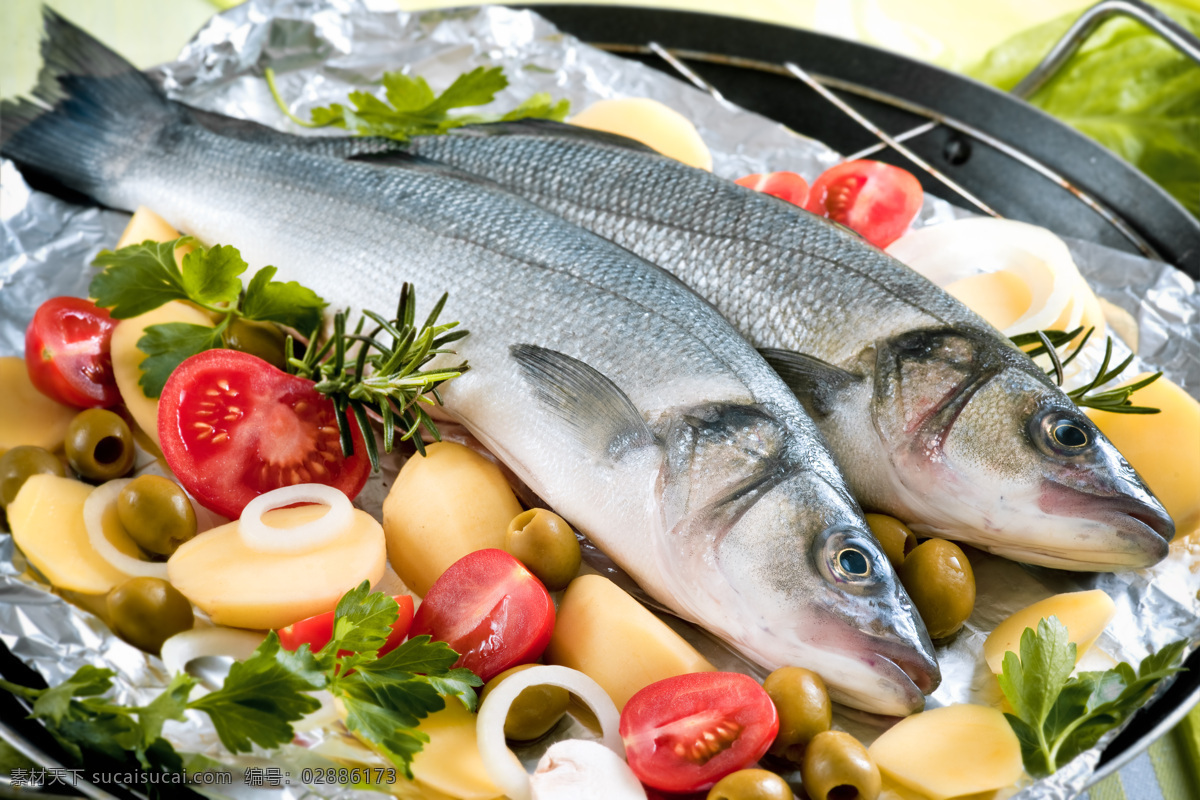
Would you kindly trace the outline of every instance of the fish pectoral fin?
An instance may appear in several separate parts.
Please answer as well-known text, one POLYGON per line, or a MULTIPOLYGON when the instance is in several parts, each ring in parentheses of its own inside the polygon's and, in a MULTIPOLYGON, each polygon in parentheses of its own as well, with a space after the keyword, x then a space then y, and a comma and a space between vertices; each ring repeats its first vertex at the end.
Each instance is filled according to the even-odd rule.
POLYGON ((863 380, 864 376, 846 370, 817 358, 789 350, 774 348, 760 348, 759 352, 796 395, 812 416, 824 416, 831 412, 837 402, 838 395, 846 389, 863 380))
POLYGON ((513 344, 509 349, 512 356, 519 364, 526 380, 533 388, 539 400, 573 432, 578 443, 597 458, 614 462, 630 451, 655 444, 655 437, 628 396, 608 378, 582 361, 556 351, 530 344, 513 344))

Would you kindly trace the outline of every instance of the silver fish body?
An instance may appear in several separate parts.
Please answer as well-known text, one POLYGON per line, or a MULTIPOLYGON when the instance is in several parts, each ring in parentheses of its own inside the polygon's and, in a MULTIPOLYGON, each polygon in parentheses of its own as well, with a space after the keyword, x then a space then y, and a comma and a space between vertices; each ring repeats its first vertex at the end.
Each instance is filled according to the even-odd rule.
POLYGON ((679 163, 622 138, 551 123, 517 123, 468 128, 445 136, 417 138, 407 150, 485 177, 673 272, 710 302, 775 366, 804 402, 829 443, 857 500, 866 508, 896 515, 921 533, 956 539, 1023 562, 1076 570, 1116 570, 1150 565, 1164 558, 1175 528, 1164 508, 1115 448, 1059 388, 1031 361, 972 311, 924 278, 846 230, 784 202, 679 163))
POLYGON ((47 11, 46 64, 34 102, 4 103, 0 126, 0 151, 26 168, 118 209, 149 205, 176 227, 210 243, 234 242, 250 264, 278 264, 280 278, 300 280, 336 306, 389 308, 405 280, 451 295, 444 317, 461 320, 472 333, 454 346, 473 368, 441 389, 448 410, 536 491, 600 545, 659 602, 716 633, 763 666, 800 665, 822 673, 840 700, 888 715, 911 713, 940 680, 930 641, 814 427, 785 384, 712 308, 670 275, 624 250, 474 176, 418 161, 384 169, 220 136, 194 123, 185 110, 161 97, 150 82, 82 32, 47 11))

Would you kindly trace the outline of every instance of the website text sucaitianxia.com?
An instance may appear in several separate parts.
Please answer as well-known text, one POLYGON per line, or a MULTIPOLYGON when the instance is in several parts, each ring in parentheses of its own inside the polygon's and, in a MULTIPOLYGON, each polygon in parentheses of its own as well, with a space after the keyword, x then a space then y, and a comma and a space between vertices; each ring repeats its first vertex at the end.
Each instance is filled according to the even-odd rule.
POLYGON ((254 787, 273 788, 297 784, 349 784, 362 785, 395 783, 398 774, 392 767, 303 769, 295 773, 278 767, 249 767, 236 776, 233 772, 215 770, 167 772, 129 770, 123 771, 97 771, 80 768, 37 768, 19 768, 11 770, 8 776, 10 786, 44 790, 55 786, 78 787, 85 781, 97 786, 112 785, 137 785, 154 784, 167 785, 226 786, 235 784, 254 787))

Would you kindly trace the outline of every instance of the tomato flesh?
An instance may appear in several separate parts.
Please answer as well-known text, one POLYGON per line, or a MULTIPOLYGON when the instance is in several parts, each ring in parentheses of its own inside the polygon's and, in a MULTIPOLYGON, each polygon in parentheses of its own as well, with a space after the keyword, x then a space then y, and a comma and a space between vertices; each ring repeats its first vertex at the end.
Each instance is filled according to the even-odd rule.
MULTIPOLYGON (((332 637, 335 612, 329 611, 296 622, 277 631, 281 646, 285 649, 294 652, 303 644, 309 644, 311 652, 316 652, 326 645, 332 637)), ((391 625, 391 632, 384 643, 379 649, 378 654, 382 656, 399 646, 406 639, 413 620, 414 606, 412 597, 408 595, 395 595, 394 599, 399 607, 397 620, 391 625)), ((339 655, 347 655, 348 651, 339 651, 339 655)))
POLYGON ((25 349, 26 366, 32 383, 42 393, 64 404, 85 408, 112 406, 120 401, 120 396, 113 373, 110 347, 112 332, 116 325, 108 311, 85 299, 73 297, 57 297, 46 301, 37 309, 26 332, 25 349))
POLYGON ((536 661, 548 645, 555 623, 555 610, 552 598, 542 583, 516 559, 501 549, 486 549, 470 553, 452 564, 433 584, 417 609, 411 632, 413 636, 428 634, 436 640, 445 642, 461 656, 455 666, 469 668, 485 681, 514 666, 536 661))
POLYGON ((904 234, 922 206, 923 191, 918 180, 908 171, 885 163, 867 160, 855 160, 834 166, 822 174, 812 186, 805 208, 815 214, 826 217, 853 229, 877 247, 884 248, 904 234))
POLYGON ((315 390, 313 382, 281 371, 256 356, 232 350, 218 349, 202 352, 184 361, 169 377, 159 401, 158 430, 165 459, 182 484, 203 506, 230 518, 237 518, 247 503, 258 495, 283 486, 305 483, 320 483, 334 486, 353 500, 365 483, 370 469, 361 432, 351 416, 354 455, 348 458, 342 454, 333 402, 315 390))
POLYGON ((793 172, 781 171, 769 173, 748 175, 735 181, 738 184, 768 194, 772 195, 791 203, 803 207, 809 195, 809 186, 803 177, 793 172))
POLYGON ((753 764, 766 753, 778 731, 779 721, 775 707, 769 696, 755 680, 739 673, 708 672, 687 674, 659 681, 644 688, 630 698, 621 713, 619 731, 626 748, 628 764, 636 776, 646 785, 668 792, 694 792, 708 789, 724 776, 753 764))

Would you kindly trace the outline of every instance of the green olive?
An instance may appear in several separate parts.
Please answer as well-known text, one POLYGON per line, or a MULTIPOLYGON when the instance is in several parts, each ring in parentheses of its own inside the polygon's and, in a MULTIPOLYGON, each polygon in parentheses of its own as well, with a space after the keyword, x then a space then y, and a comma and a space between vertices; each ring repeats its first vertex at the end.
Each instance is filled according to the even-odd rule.
POLYGON ((122 639, 149 653, 158 653, 164 641, 174 635, 193 627, 194 617, 191 604, 181 593, 166 581, 150 577, 133 577, 112 589, 107 596, 107 609, 113 630, 122 639))
POLYGON ((256 322, 238 318, 231 322, 225 333, 225 343, 228 348, 252 354, 280 369, 285 369, 285 347, 286 335, 275 325, 268 322, 256 322))
POLYGON ((793 800, 794 795, 786 781, 775 773, 760 769, 743 769, 726 776, 716 783, 707 795, 706 800, 793 800))
POLYGON ((875 800, 881 792, 881 776, 878 768, 865 749, 853 736, 839 731, 825 731, 817 735, 810 743, 804 755, 801 771, 804 788, 811 800, 875 800))
POLYGON ((867 513, 865 517, 869 527, 881 546, 894 568, 898 569, 905 559, 917 546, 917 540, 915 534, 901 521, 888 515, 873 513, 867 513))
POLYGON ((779 730, 771 749, 772 753, 799 763, 809 742, 820 733, 829 730, 832 724, 832 706, 825 683, 818 675, 806 669, 797 667, 784 667, 771 673, 763 683, 763 687, 775 705, 779 718, 779 730))
POLYGON ((66 477, 66 469, 59 458, 43 448, 32 446, 17 446, 5 452, 0 458, 0 508, 6 508, 15 498, 18 492, 28 478, 36 474, 52 474, 62 477, 66 477))
POLYGON ((958 631, 972 612, 975 603, 976 587, 971 565, 962 550, 954 543, 940 539, 931 539, 924 542, 913 551, 897 571, 902 582, 933 639, 944 638, 958 631))
POLYGON ((173 481, 157 475, 142 475, 135 478, 120 491, 117 503, 118 517, 123 527, 139 546, 150 553, 169 556, 182 544, 195 536, 197 531, 197 522, 194 510, 184 491, 173 481))
POLYGON ((558 515, 545 509, 535 508, 522 512, 510 522, 506 536, 505 549, 522 563, 551 590, 564 589, 577 574, 581 564, 581 551, 576 536, 568 524, 558 515))
POLYGON ((132 433, 127 423, 119 416, 111 411, 100 409, 88 409, 75 416, 69 425, 66 433, 65 446, 68 461, 74 470, 86 479, 104 481, 122 477, 132 468, 135 454, 132 433))
MULTIPOLYGON (((506 738, 518 741, 528 741, 540 738, 554 728, 566 712, 570 697, 567 690, 556 686, 541 685, 529 687, 521 691, 510 707, 505 720, 504 731, 506 738)), ((536 665, 524 664, 504 671, 487 682, 480 696, 481 704, 493 688, 507 677, 536 665)))

